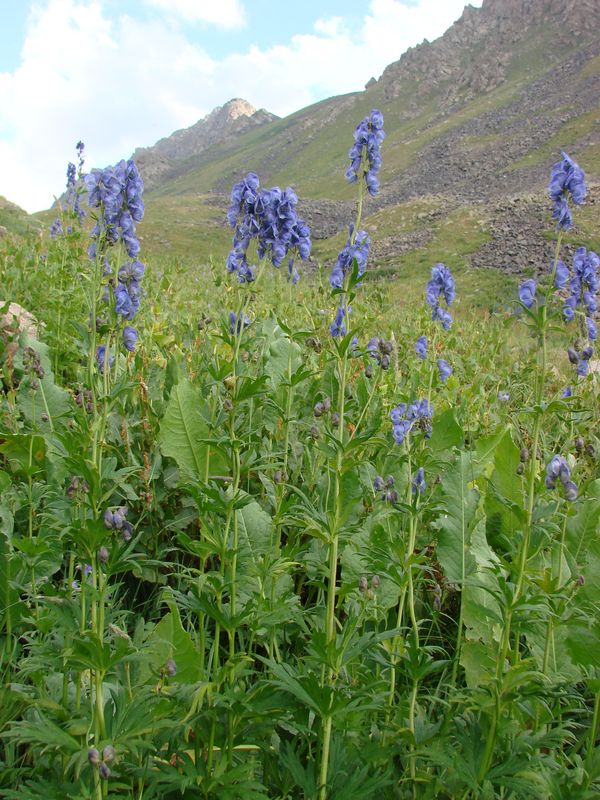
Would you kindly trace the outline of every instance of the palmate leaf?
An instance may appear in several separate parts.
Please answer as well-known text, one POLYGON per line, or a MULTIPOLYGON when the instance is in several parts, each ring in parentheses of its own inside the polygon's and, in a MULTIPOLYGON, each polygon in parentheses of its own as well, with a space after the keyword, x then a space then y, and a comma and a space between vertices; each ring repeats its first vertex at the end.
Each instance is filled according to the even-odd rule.
POLYGON ((2 734, 3 738, 11 739, 20 744, 29 744, 42 753, 50 751, 60 752, 64 755, 72 755, 82 750, 81 741, 73 737, 37 710, 34 710, 31 719, 14 722, 7 731, 2 734))
POLYGON ((217 474, 223 470, 224 462, 211 440, 209 428, 201 413, 203 398, 198 390, 185 380, 173 386, 164 416, 160 426, 159 441, 163 455, 171 457, 175 460, 184 476, 193 479, 205 479, 208 475, 208 469, 217 474))

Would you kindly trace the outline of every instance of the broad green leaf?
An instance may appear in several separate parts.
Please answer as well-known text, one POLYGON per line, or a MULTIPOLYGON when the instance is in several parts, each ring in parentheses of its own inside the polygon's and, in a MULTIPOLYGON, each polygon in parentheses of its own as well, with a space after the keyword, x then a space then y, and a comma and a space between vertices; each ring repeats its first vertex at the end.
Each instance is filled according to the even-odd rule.
POLYGON ((150 654, 149 659, 156 677, 165 667, 167 660, 174 659, 177 669, 176 675, 172 680, 181 683, 194 683, 200 679, 200 658, 190 635, 183 627, 177 605, 173 602, 169 602, 169 611, 156 626, 148 638, 147 643, 150 654))
POLYGON ((289 338, 278 325, 275 325, 271 332, 266 332, 270 340, 266 354, 265 369, 270 378, 272 386, 276 389, 281 383, 290 381, 293 375, 302 364, 301 349, 298 344, 289 338))
POLYGON ((201 413, 203 402, 200 392, 185 379, 173 386, 164 416, 160 426, 159 440, 163 455, 173 457, 182 472, 188 478, 205 480, 213 472, 218 474, 223 469, 223 460, 209 441, 210 433, 208 426, 201 413))
POLYGON ((461 427, 456 420, 455 413, 453 408, 448 408, 439 415, 434 417, 432 425, 433 432, 430 442, 430 449, 434 452, 439 452, 460 446, 464 440, 464 433, 461 427))
POLYGON ((462 586, 466 578, 475 568, 475 561, 469 550, 471 534, 477 521, 476 517, 479 501, 479 492, 470 486, 473 476, 472 456, 468 453, 461 452, 456 462, 444 476, 442 486, 442 501, 443 511, 434 524, 438 531, 437 557, 449 581, 462 586))
POLYGON ((600 668, 600 623, 596 622, 593 626, 588 626, 577 623, 571 623, 566 637, 566 646, 574 662, 582 666, 589 667, 600 668))

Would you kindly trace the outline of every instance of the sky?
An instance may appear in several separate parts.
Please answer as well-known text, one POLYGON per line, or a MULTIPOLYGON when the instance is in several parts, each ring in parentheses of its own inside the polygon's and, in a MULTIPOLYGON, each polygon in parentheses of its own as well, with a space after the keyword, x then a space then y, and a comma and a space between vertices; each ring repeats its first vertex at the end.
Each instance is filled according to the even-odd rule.
MULTIPOLYGON (((137 146, 149 146, 178 129, 189 126, 236 96, 282 117, 327 97, 360 90, 371 77, 377 77, 410 46, 439 37, 461 14, 466 0, 245 0, 0 0, 0 194, 30 212, 48 208, 64 188, 67 162, 75 160, 75 144, 81 139, 86 145, 86 168, 106 166, 131 155, 137 146)), ((471 5, 480 6, 482 0, 470 0, 471 5)))

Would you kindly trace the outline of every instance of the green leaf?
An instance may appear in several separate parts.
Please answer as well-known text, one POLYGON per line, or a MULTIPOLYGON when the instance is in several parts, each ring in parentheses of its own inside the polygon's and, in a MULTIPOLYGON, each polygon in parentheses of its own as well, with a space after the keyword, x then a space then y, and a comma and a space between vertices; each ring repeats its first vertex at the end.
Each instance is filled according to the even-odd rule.
POLYGON ((0 506, 0 630, 3 626, 8 630, 12 630, 19 620, 24 607, 19 598, 19 593, 12 583, 16 576, 17 560, 13 557, 12 536, 14 525, 13 515, 6 506, 0 506))
POLYGON ((150 653, 150 663, 157 674, 164 668, 168 659, 174 659, 178 670, 174 679, 179 683, 194 683, 200 679, 200 658, 190 635, 183 627, 177 605, 169 598, 168 605, 170 610, 158 623, 148 638, 147 642, 150 653))
POLYGON ((160 424, 159 441, 163 455, 172 457, 186 477, 193 479, 204 479, 208 474, 209 469, 218 472, 222 470, 224 460, 211 444, 209 428, 201 413, 203 402, 200 392, 186 380, 182 380, 172 388, 165 414, 160 424))
POLYGON ((568 633, 566 637, 566 646, 572 658, 575 663, 582 666, 600 668, 600 623, 597 622, 591 626, 575 623, 570 623, 568 633))
POLYGON ((270 341, 266 355, 265 370, 271 381, 272 386, 276 389, 284 382, 290 382, 295 371, 302 365, 301 350, 298 344, 290 339, 279 326, 275 325, 269 336, 270 341))
POLYGON ((433 433, 430 444, 430 449, 434 452, 439 452, 460 446, 464 440, 464 433, 462 428, 457 422, 453 408, 448 408, 438 416, 434 417, 433 424, 433 433))
POLYGON ((444 477, 442 495, 443 514, 433 523, 439 532, 438 536, 437 557, 448 580, 462 586, 468 574, 473 572, 476 566, 473 555, 468 551, 472 532, 477 520, 476 516, 479 502, 479 492, 470 486, 473 476, 472 455, 462 451, 456 462, 444 477))

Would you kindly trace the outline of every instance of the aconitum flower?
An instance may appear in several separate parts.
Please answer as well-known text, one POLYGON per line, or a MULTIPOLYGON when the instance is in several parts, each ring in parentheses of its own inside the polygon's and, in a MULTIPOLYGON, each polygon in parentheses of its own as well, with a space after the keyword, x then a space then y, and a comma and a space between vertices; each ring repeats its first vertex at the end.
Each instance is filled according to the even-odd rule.
POLYGON ((255 279, 255 268, 248 263, 247 252, 251 242, 255 240, 257 244, 257 255, 259 259, 269 257, 274 267, 280 267, 284 259, 288 258, 288 277, 295 285, 299 278, 293 264, 297 255, 304 261, 309 258, 311 248, 310 229, 297 213, 298 198, 291 187, 282 190, 277 186, 270 189, 260 189, 258 176, 252 172, 232 187, 230 208, 227 215, 230 226, 234 228, 233 247, 227 258, 226 266, 229 273, 236 273, 241 283, 249 283, 255 279))
POLYGON ((445 384, 450 375, 452 374, 453 370, 450 364, 446 360, 442 359, 438 359, 437 364, 441 381, 445 384))
POLYGON ((339 254, 336 263, 333 268, 330 278, 330 284, 332 288, 343 289, 345 279, 347 275, 351 273, 354 267, 354 262, 356 261, 358 274, 359 278, 365 272, 370 250, 371 240, 368 234, 363 230, 357 230, 354 235, 354 226, 350 224, 348 238, 346 244, 339 254))
POLYGON ((528 279, 523 282, 519 288, 519 299, 524 306, 529 309, 533 306, 535 299, 537 286, 535 279, 528 279))
POLYGON ((562 397, 566 399, 572 397, 573 393, 572 388, 570 385, 563 390, 562 397))
POLYGON ((585 175, 583 171, 575 161, 563 151, 562 159, 553 165, 549 187, 549 193, 554 204, 553 217, 557 222, 557 229, 569 230, 572 226, 572 217, 568 202, 569 196, 576 205, 582 205, 586 196, 585 175))
MULTIPOLYGON (((104 372, 105 368, 106 348, 103 344, 97 347, 96 355, 98 368, 100 372, 104 372)), ((112 367, 114 360, 114 356, 110 353, 108 361, 109 367, 112 367)))
POLYGON ((93 240, 89 256, 95 259, 99 244, 103 250, 108 246, 116 244, 121 239, 129 256, 134 259, 138 254, 140 249, 139 241, 136 235, 134 223, 141 221, 144 211, 144 204, 142 200, 143 182, 134 161, 130 159, 101 170, 94 170, 83 178, 89 193, 88 200, 90 207, 99 209, 97 222, 92 231, 93 240))
POLYGON ((554 285, 556 289, 564 289, 566 286, 569 279, 569 270, 566 264, 562 260, 558 260, 556 266, 555 272, 554 285))
POLYGON ((416 354, 423 360, 427 357, 428 341, 426 336, 422 335, 417 340, 415 344, 415 348, 416 354))
POLYGON ((597 337, 597 328, 593 316, 596 312, 598 307, 597 295, 600 288, 600 279, 598 273, 598 269, 600 265, 600 259, 595 252, 587 251, 585 247, 579 247, 573 259, 573 272, 569 285, 570 295, 564 300, 563 311, 564 318, 568 321, 574 320, 577 309, 580 309, 585 316, 585 324, 588 338, 593 342, 597 337))
POLYGON ((60 219, 56 218, 49 228, 49 234, 51 238, 55 238, 62 234, 63 230, 62 223, 60 219))
POLYGON ((382 476, 376 476, 373 482, 373 487, 376 492, 381 492, 381 500, 391 503, 396 503, 398 500, 398 494, 394 487, 395 482, 392 475, 388 475, 385 481, 382 476))
POLYGON ((364 177, 368 193, 375 197, 379 189, 379 180, 377 176, 381 166, 380 146, 385 137, 385 133, 383 129, 383 117, 380 111, 373 109, 370 114, 359 123, 354 132, 354 143, 349 152, 351 163, 346 172, 346 179, 353 184, 364 177))
POLYGON ((391 410, 390 414, 392 422, 394 439, 397 444, 402 444, 415 425, 417 425, 425 434, 426 438, 429 438, 431 434, 431 418, 433 414, 433 406, 425 399, 415 401, 409 405, 405 403, 401 403, 396 407, 391 410))
POLYGON ((350 309, 340 305, 337 310, 334 320, 330 326, 330 332, 333 338, 338 338, 345 336, 347 332, 347 320, 350 309))
POLYGON ((394 350, 394 342, 377 337, 372 337, 367 344, 367 352, 385 371, 390 367, 390 357, 394 350))
POLYGON ((125 326, 123 330, 123 340, 126 350, 134 353, 138 338, 138 333, 133 327, 129 326, 125 326))
POLYGON ((565 492, 566 499, 571 502, 577 499, 578 492, 576 484, 571 479, 570 469, 566 461, 562 456, 557 454, 551 459, 546 468, 546 473, 545 484, 548 489, 556 489, 556 480, 560 480, 565 492))
POLYGON ((235 333, 239 335, 244 328, 248 327, 250 320, 246 314, 242 319, 242 315, 237 316, 234 311, 230 311, 229 318, 229 329, 231 334, 235 333))
POLYGON ((412 490, 413 494, 423 494, 426 489, 426 484, 424 474, 424 468, 420 467, 417 472, 412 482, 412 490))
POLYGON ((440 306, 440 300, 443 295, 447 307, 451 306, 455 297, 455 283, 450 271, 443 263, 437 263, 432 269, 431 278, 426 287, 426 302, 432 309, 432 319, 440 321, 445 331, 450 329, 452 318, 449 312, 440 306))

